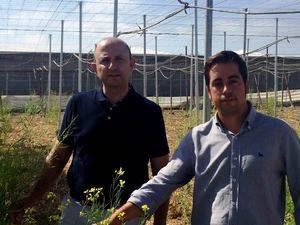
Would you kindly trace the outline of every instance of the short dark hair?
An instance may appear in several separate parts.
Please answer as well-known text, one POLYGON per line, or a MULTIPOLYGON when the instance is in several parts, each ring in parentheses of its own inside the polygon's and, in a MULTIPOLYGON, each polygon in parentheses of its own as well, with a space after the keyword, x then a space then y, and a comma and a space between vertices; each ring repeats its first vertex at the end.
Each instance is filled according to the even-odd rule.
POLYGON ((243 80, 246 85, 248 74, 247 66, 244 60, 236 53, 232 51, 222 51, 208 58, 207 62, 205 63, 204 70, 205 80, 206 86, 209 86, 210 78, 209 73, 211 72, 210 71, 214 65, 222 63, 228 63, 232 62, 237 64, 243 80))

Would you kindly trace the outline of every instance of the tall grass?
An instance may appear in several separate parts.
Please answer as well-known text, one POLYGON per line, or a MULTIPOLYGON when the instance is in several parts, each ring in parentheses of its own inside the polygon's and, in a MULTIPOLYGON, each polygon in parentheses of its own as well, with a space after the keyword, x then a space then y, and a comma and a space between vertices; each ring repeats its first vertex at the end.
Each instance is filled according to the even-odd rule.
MULTIPOLYGON (((35 125, 37 117, 43 120, 48 117, 51 117, 51 113, 46 113, 43 107, 42 101, 36 101, 31 99, 26 103, 25 112, 17 116, 8 109, 2 106, 0 110, 0 225, 4 225, 8 224, 7 217, 8 211, 13 208, 16 201, 29 192, 33 184, 37 179, 43 166, 44 159, 51 147, 49 141, 45 143, 35 141, 37 135, 43 130, 43 127, 38 127, 35 125)), ((30 216, 25 220, 25 224, 34 224, 30 216)), ((49 224, 47 220, 42 219, 38 224, 49 224)), ((28 210, 29 215, 33 212, 33 211, 28 210)), ((44 218, 46 216, 40 216, 40 218, 44 218)))

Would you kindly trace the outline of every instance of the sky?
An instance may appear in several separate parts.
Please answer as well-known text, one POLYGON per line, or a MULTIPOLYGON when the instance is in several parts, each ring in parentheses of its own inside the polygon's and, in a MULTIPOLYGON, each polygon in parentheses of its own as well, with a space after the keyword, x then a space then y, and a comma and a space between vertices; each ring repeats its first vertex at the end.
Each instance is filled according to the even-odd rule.
MULTIPOLYGON (((0 51, 12 51, 45 52, 49 51, 49 34, 52 34, 52 52, 60 52, 61 46, 61 20, 64 20, 63 52, 79 52, 79 1, 75 0, 0 0, 0 51)), ((275 17, 279 19, 279 39, 289 36, 289 42, 285 40, 279 43, 278 54, 282 56, 300 56, 300 14, 282 14, 278 15, 248 15, 247 33, 249 40, 249 51, 254 50, 275 41, 275 17)), ((147 52, 154 54, 156 35, 158 40, 158 52, 166 54, 185 54, 185 45, 189 54, 191 50, 191 40, 192 24, 194 24, 194 9, 188 9, 186 14, 184 11, 172 17, 158 25, 147 30, 146 43, 147 52)), ((118 31, 123 32, 134 30, 143 27, 143 15, 146 15, 146 23, 150 26, 183 6, 176 0, 119 0, 118 9, 118 31)), ((92 51, 95 43, 105 37, 113 35, 114 0, 82 0, 83 21, 82 52, 92 51)), ((213 31, 212 54, 224 49, 224 32, 226 32, 226 49, 242 52, 243 46, 244 15, 213 11, 213 31)), ((251 12, 267 12, 300 10, 300 0, 214 0, 213 8, 231 11, 241 11, 247 8, 251 12)), ((198 48, 199 54, 204 54, 205 16, 205 10, 198 9, 198 48)), ((123 35, 119 36, 128 43, 134 53, 142 53, 144 37, 140 34, 123 35)), ((198 6, 205 6, 206 0, 198 0, 198 6)), ((275 54, 275 45, 269 48, 270 55, 275 54)), ((255 53, 265 55, 265 50, 255 53)), ((194 6, 194 0, 186 2, 194 6)))

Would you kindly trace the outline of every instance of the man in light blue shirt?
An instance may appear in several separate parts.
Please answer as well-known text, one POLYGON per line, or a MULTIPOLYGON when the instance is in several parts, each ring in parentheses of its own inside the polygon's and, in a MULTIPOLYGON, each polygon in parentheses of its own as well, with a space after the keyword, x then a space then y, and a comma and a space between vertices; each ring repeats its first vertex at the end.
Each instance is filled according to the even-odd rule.
POLYGON ((174 154, 171 161, 155 177, 133 193, 126 204, 116 211, 110 218, 110 225, 119 225, 124 221, 141 215, 141 205, 148 205, 151 214, 163 202, 169 197, 174 190, 195 178, 194 185, 193 207, 191 225, 280 225, 284 224, 285 206, 285 185, 286 177, 289 186, 294 204, 296 225, 300 225, 300 144, 298 136, 288 124, 281 120, 267 116, 256 111, 246 99, 247 81, 247 68, 245 62, 235 53, 231 51, 223 51, 210 57, 205 66, 205 73, 206 85, 210 99, 217 109, 216 115, 207 122, 192 129, 181 142, 178 149, 174 154), (126 215, 120 221, 118 216, 121 211, 126 215))

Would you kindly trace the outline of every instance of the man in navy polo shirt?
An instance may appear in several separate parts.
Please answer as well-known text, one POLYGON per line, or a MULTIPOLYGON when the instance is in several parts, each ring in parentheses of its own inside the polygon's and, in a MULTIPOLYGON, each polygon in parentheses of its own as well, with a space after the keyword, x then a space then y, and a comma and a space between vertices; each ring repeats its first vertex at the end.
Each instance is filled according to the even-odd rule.
MULTIPOLYGON (((103 84, 101 89, 74 95, 68 102, 57 143, 50 153, 46 160, 46 165, 41 177, 30 195, 19 202, 18 210, 11 214, 11 221, 18 224, 25 209, 37 203, 59 176, 71 155, 73 156, 72 162, 67 175, 71 200, 63 212, 61 224, 86 224, 87 220, 79 214, 83 207, 80 203, 85 200, 84 191, 94 187, 103 187, 105 199, 109 199, 109 189, 111 185, 115 170, 122 168, 125 172, 122 179, 126 181, 124 190, 121 196, 121 204, 125 203, 132 192, 148 180, 148 163, 150 159, 153 176, 167 163, 169 152, 162 113, 159 106, 138 94, 129 83, 135 63, 128 46, 125 42, 117 38, 107 38, 96 44, 93 67, 103 84)), ((166 201, 157 211, 154 218, 154 225, 166 224, 166 219, 168 204, 166 201)), ((136 224, 136 221, 132 221, 127 224, 136 224)))

